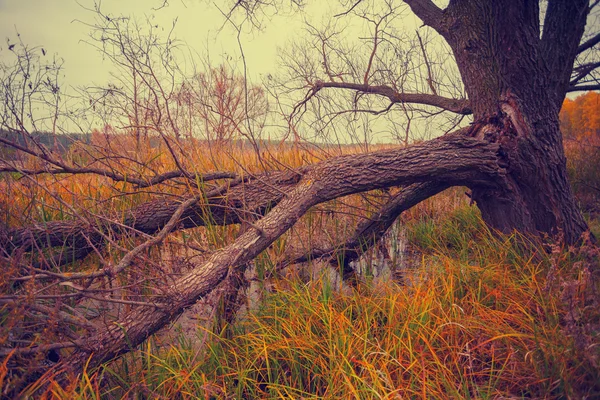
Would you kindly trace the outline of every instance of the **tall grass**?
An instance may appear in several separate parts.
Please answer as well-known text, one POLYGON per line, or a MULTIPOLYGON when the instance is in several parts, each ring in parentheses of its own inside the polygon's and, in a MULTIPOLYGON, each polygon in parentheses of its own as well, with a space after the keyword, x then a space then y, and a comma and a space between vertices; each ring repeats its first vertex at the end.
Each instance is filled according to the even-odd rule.
MULTIPOLYGON (((402 219, 410 247, 420 253, 418 268, 403 267, 404 283, 367 281, 352 289, 337 290, 326 276, 308 283, 294 275, 274 279, 259 308, 252 307, 232 325, 217 332, 198 326, 197 337, 177 336, 175 343, 165 343, 160 337, 148 340, 141 349, 96 371, 84 371, 67 384, 50 383, 43 395, 47 398, 293 398, 551 398, 600 398, 600 347, 598 337, 600 310, 598 279, 593 272, 599 262, 598 249, 589 243, 573 249, 530 243, 519 235, 497 236, 487 231, 475 207, 470 207, 459 189, 454 189, 409 210, 402 219)), ((124 185, 109 188, 105 178, 79 176, 54 178, 39 176, 36 182, 4 180, 0 185, 6 197, 18 200, 6 205, 9 216, 27 215, 42 221, 65 218, 67 206, 90 206, 92 212, 123 210, 150 198, 149 194, 122 195, 132 189, 124 185)), ((356 223, 357 214, 366 212, 369 202, 359 196, 325 205, 343 213, 334 219, 328 218, 326 209, 312 212, 257 259, 259 279, 281 259, 285 245, 318 245, 327 234, 333 242, 340 242, 356 223)), ((248 149, 232 147, 229 151, 204 157, 191 151, 198 172, 226 169, 260 171, 259 160, 248 149)), ((217 248, 235 236, 237 228, 209 226, 180 234, 186 240, 196 240, 217 248)), ((292 167, 317 160, 310 154, 287 148, 272 154, 279 162, 292 167)), ((174 168, 160 149, 149 149, 144 162, 160 172, 174 168)), ((596 177, 593 167, 577 164, 586 160, 569 159, 571 174, 596 177)), ((587 208, 593 230, 600 227, 594 208, 587 208)), ((6 378, 8 357, 0 367, 0 387, 6 378)), ((164 192, 180 194, 185 190, 168 187, 164 192)), ((25 222, 16 218, 6 222, 16 226, 25 222)), ((576 193, 593 193, 575 185, 576 193)), ((151 277, 153 265, 143 272, 151 277)))
POLYGON ((565 151, 567 159, 567 169, 570 181, 580 208, 583 210, 591 230, 594 235, 600 238, 600 141, 582 142, 571 140, 565 140, 565 151))
MULTIPOLYGON (((391 282, 363 284, 354 289, 334 291, 326 278, 306 284, 298 280, 275 281, 275 290, 267 296, 262 306, 219 334, 210 334, 206 351, 198 351, 188 339, 163 348, 150 341, 143 349, 112 365, 103 374, 103 386, 85 376, 69 395, 76 393, 83 398, 127 396, 141 398, 358 398, 362 399, 397 398, 482 399, 491 398, 593 398, 600 395, 599 346, 591 326, 600 322, 598 286, 589 273, 592 262, 598 262, 597 250, 588 245, 577 249, 554 249, 549 252, 516 236, 494 236, 487 231, 472 208, 462 207, 433 226, 420 221, 408 227, 413 244, 425 252, 419 269, 404 272, 413 275, 408 286, 391 282)), ((200 329, 199 338, 207 334, 200 329)))

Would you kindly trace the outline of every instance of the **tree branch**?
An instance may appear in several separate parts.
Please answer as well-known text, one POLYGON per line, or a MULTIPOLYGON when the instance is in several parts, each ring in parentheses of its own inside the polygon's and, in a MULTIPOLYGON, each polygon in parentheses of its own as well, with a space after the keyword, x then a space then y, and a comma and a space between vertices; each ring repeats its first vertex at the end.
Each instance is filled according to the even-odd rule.
POLYGON ((578 48, 577 49, 577 54, 579 54, 593 47, 600 42, 600 33, 597 34, 586 41, 580 44, 578 48))
POLYGON ((445 33, 441 27, 441 20, 443 16, 443 10, 438 7, 430 0, 404 0, 409 6, 414 14, 423 21, 424 24, 431 27, 444 37, 444 33, 445 33))
MULTIPOLYGON (((273 210, 256 223, 257 229, 249 229, 231 244, 216 252, 204 262, 196 264, 194 268, 167 288, 165 298, 160 303, 169 304, 168 308, 138 306, 118 321, 105 326, 103 330, 83 338, 84 345, 56 367, 58 372, 66 370, 79 370, 87 361, 92 368, 134 349, 143 341, 159 329, 179 316, 183 310, 208 293, 226 277, 230 268, 237 268, 252 260, 292 226, 314 205, 336 198, 359 192, 419 182, 437 182, 445 185, 482 184, 490 184, 504 176, 505 171, 499 164, 499 146, 468 137, 449 136, 401 149, 388 150, 369 154, 341 156, 308 167, 301 179, 273 210)), ((482 124, 480 129, 497 130, 495 126, 482 124)), ((470 131, 470 127, 462 132, 470 131)))
POLYGON ((587 76, 597 68, 600 67, 600 62, 590 62, 592 63, 587 63, 579 66, 573 69, 575 75, 570 82, 570 86, 573 86, 579 82, 587 76))
MULTIPOLYGON (((97 222, 97 218, 89 222, 78 220, 54 221, 11 230, 0 236, 0 248, 8 256, 18 249, 23 252, 60 246, 62 253, 68 253, 68 257, 59 255, 55 261, 64 261, 69 262, 86 256, 96 248, 101 249, 105 243, 104 232, 111 232, 116 238, 127 234, 154 234, 164 228, 182 204, 174 200, 155 200, 143 204, 131 210, 126 211, 122 222, 117 218, 97 222)), ((211 224, 223 225, 240 223, 248 213, 264 214, 265 210, 280 201, 284 195, 300 179, 297 172, 273 172, 249 179, 245 182, 234 181, 208 193, 201 199, 185 209, 177 223, 177 229, 191 228, 211 224)))
POLYGON ((448 98, 437 95, 415 93, 417 94, 398 92, 390 87, 385 85, 373 86, 369 85, 343 82, 329 82, 317 81, 309 94, 300 104, 304 104, 323 88, 336 88, 354 90, 364 93, 375 94, 386 97, 393 103, 412 103, 433 106, 455 113, 464 115, 468 115, 472 113, 468 99, 458 99, 448 98))
POLYGON ((357 0, 349 9, 341 13, 334 15, 334 18, 338 18, 346 15, 353 11, 363 0, 357 0))
POLYGON ((55 167, 51 168, 29 169, 23 169, 11 164, 5 160, 0 160, 0 172, 16 172, 28 175, 53 174, 91 174, 103 176, 111 179, 116 182, 127 182, 136 185, 137 188, 145 188, 159 184, 171 179, 178 178, 185 178, 195 181, 203 182, 221 179, 235 179, 237 174, 229 172, 217 172, 202 174, 193 173, 182 169, 166 172, 155 176, 151 178, 128 176, 115 171, 107 170, 99 168, 87 167, 75 167, 68 165, 63 161, 52 157, 46 152, 40 152, 36 151, 4 138, 0 137, 0 142, 24 153, 29 154, 55 167))
POLYGON ((547 93, 555 98, 556 105, 559 109, 564 99, 564 94, 569 86, 573 64, 578 53, 579 44, 583 35, 587 17, 589 0, 550 0, 548 4, 540 46, 540 55, 548 70, 547 76, 553 81, 546 83, 548 87, 555 88, 554 93, 547 93))
POLYGON ((600 84, 589 84, 585 85, 581 84, 583 85, 575 85, 571 86, 570 85, 566 92, 570 92, 587 91, 600 90, 600 84))
POLYGON ((354 232, 342 245, 325 249, 314 249, 309 253, 285 261, 277 268, 283 268, 289 265, 301 263, 317 259, 322 259, 333 265, 340 265, 344 279, 348 279, 355 275, 350 263, 357 260, 365 252, 376 244, 384 235, 400 215, 400 214, 424 200, 437 194, 450 186, 442 182, 424 182, 410 185, 402 190, 394 196, 379 210, 370 217, 359 223, 354 232))

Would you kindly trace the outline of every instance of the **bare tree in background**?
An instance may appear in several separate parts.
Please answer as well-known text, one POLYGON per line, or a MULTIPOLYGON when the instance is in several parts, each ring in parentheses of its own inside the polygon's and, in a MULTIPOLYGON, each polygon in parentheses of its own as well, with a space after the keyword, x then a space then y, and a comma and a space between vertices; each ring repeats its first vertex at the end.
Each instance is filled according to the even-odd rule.
MULTIPOLYGON (((171 78, 167 87, 157 80, 146 87, 156 109, 137 108, 142 91, 135 85, 156 75, 144 72, 146 52, 132 53, 132 74, 125 95, 134 112, 125 115, 136 132, 146 111, 176 170, 162 172, 148 167, 148 163, 122 158, 91 157, 88 165, 62 158, 37 141, 23 121, 11 116, 20 112, 9 101, 15 96, 28 97, 4 82, 3 98, 7 101, 3 127, 27 140, 0 139, 16 156, 3 161, 2 170, 32 181, 39 175, 79 174, 96 175, 132 185, 135 192, 167 182, 173 185, 157 199, 146 193, 116 216, 78 210, 64 201, 70 219, 25 224, 14 228, 11 220, 2 235, 3 262, 10 273, 3 278, 15 287, 0 299, 7 314, 24 316, 13 319, 23 333, 15 343, 4 342, 3 356, 19 357, 61 350, 60 358, 50 373, 79 372, 84 365, 94 367, 132 350, 258 256, 290 228, 312 207, 335 198, 378 189, 400 187, 370 218, 362 222, 343 245, 300 256, 288 262, 319 257, 331 260, 351 259, 377 240, 403 211, 450 186, 468 186, 488 226, 502 232, 518 231, 536 236, 561 234, 566 243, 576 243, 588 229, 568 186, 558 113, 567 92, 600 88, 595 80, 597 61, 595 48, 600 40, 600 34, 592 28, 585 31, 586 22, 596 3, 585 0, 550 0, 541 14, 540 2, 453 0, 443 9, 429 0, 404 0, 408 8, 424 23, 407 51, 423 61, 412 67, 394 35, 392 20, 397 13, 407 11, 388 2, 378 9, 371 3, 360 1, 348 3, 338 18, 354 15, 372 26, 367 57, 337 47, 335 31, 311 30, 319 57, 298 58, 288 69, 297 71, 298 82, 290 82, 288 89, 305 90, 305 97, 295 105, 289 121, 292 129, 298 129, 295 119, 316 103, 317 117, 332 115, 331 107, 338 104, 354 114, 367 113, 395 110, 409 116, 415 105, 458 115, 472 115, 473 123, 432 140, 397 149, 337 157, 294 169, 282 168, 242 174, 222 170, 200 175, 189 163, 175 111, 179 83, 171 78), (146 279, 131 266, 175 231, 201 226, 210 227, 243 224, 237 238, 219 248, 196 249, 194 255, 177 268, 159 260, 147 268, 164 272, 155 278, 146 279), (426 45, 433 34, 450 48, 463 85, 452 85, 440 73, 426 45), (78 309, 83 299, 119 305, 112 312, 93 316, 78 309), (95 259, 83 268, 67 273, 60 268, 68 261, 82 260, 94 253, 95 259), (39 329, 51 314, 59 328, 44 340, 39 329), (108 248, 120 250, 122 256, 117 263, 103 261, 108 248), (35 170, 23 162, 25 155, 40 164, 35 170), (351 95, 325 97, 331 91, 347 91, 351 95), (346 97, 351 102, 345 106, 339 103, 346 97)), ((243 18, 255 18, 260 7, 278 5, 256 1, 240 1, 223 14, 232 19, 241 8, 243 18)))

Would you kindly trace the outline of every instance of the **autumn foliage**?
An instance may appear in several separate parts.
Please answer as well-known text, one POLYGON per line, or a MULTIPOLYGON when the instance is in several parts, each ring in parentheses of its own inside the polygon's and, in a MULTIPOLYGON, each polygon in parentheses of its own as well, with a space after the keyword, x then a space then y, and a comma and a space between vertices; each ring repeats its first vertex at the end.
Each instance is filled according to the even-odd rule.
POLYGON ((567 168, 571 184, 580 207, 586 212, 594 214, 600 212, 598 205, 600 200, 600 93, 594 92, 589 92, 572 100, 567 98, 563 104, 560 114, 561 130, 563 134, 565 151, 567 162, 567 168))
POLYGON ((581 140, 597 144, 600 144, 600 94, 596 92, 589 92, 572 100, 568 98, 564 101, 560 114, 561 128, 563 134, 566 139, 572 139, 581 140))

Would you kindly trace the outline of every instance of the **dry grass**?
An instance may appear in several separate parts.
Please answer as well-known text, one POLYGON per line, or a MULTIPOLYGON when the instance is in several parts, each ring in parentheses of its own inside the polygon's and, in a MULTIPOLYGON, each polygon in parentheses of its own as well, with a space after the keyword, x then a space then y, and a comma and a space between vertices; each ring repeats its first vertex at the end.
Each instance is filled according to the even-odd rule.
POLYGON ((600 151, 600 140, 583 142, 571 140, 565 140, 565 150, 567 158, 567 168, 570 180, 580 207, 586 215, 592 232, 598 237, 600 237, 600 151))
POLYGON ((549 252, 516 236, 493 237, 485 228, 474 210, 463 206, 438 221, 434 230, 423 229, 424 222, 413 222, 409 235, 424 253, 420 268, 406 272, 409 284, 367 282, 352 290, 335 291, 326 279, 305 283, 298 280, 278 280, 260 308, 221 332, 211 335, 207 350, 199 353, 189 337, 179 336, 179 342, 163 348, 151 339, 142 349, 107 367, 102 374, 83 375, 68 388, 52 387, 52 395, 61 398, 129 397, 136 398, 451 398, 591 398, 600 395, 599 350, 597 332, 600 325, 598 281, 589 274, 593 263, 598 261, 598 249, 590 245, 569 249, 554 248, 549 252))
MULTIPOLYGON (((590 244, 568 249, 529 243, 522 236, 493 236, 485 227, 459 187, 426 201, 404 214, 401 222, 412 248, 421 253, 418 269, 404 269, 405 284, 367 281, 353 289, 338 290, 325 278, 307 283, 294 277, 275 277, 262 305, 217 333, 198 327, 198 337, 178 336, 178 342, 166 345, 152 338, 138 350, 99 371, 85 371, 68 385, 51 384, 42 396, 46 398, 340 398, 592 398, 600 395, 598 328, 600 324, 599 282, 590 272, 599 260, 598 249, 590 244), (208 334, 205 350, 196 349, 208 334)), ((30 218, 43 221, 73 217, 72 213, 87 208, 96 213, 111 213, 131 207, 152 197, 152 193, 126 194, 133 189, 126 184, 109 185, 107 179, 95 176, 39 176, 0 182, 10 226, 19 226, 30 218)), ((327 242, 335 243, 350 232, 360 217, 386 196, 385 192, 331 202, 311 212, 291 231, 257 259, 257 268, 269 269, 281 259, 284 246, 311 247, 327 242), (343 213, 331 219, 329 210, 343 213)), ((283 165, 294 167, 326 157, 323 153, 286 147, 259 156, 246 146, 233 146, 201 154, 199 145, 184 149, 195 172, 231 170, 241 173, 260 172, 262 168, 283 165)), ((175 168, 164 148, 148 146, 143 152, 120 162, 121 171, 162 172, 175 168)), ((207 227, 173 235, 185 241, 209 242, 211 249, 235 238, 236 227, 207 227)), ((0 387, 6 377, 7 359, 0 366, 0 387)), ((181 194, 183 189, 168 186, 160 189, 167 193, 181 194)), ((572 157, 570 169, 577 175, 577 164, 572 157)), ((121 253, 113 250, 107 257, 118 258, 121 253)), ((153 275, 151 270, 138 270, 139 274, 153 275)), ((125 143, 114 149, 124 149, 131 145, 125 143)))

